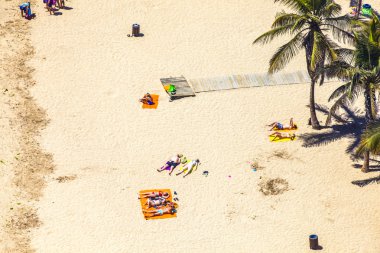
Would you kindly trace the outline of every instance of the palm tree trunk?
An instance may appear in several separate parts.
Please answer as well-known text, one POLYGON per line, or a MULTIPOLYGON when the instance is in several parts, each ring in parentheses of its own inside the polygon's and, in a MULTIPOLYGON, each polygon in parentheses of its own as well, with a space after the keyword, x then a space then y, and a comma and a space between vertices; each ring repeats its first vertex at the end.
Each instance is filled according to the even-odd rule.
POLYGON ((312 128, 317 130, 321 129, 319 122, 317 118, 315 106, 315 86, 316 82, 315 78, 311 78, 310 94, 309 98, 310 100, 309 104, 310 110, 311 120, 312 128))
MULTIPOLYGON (((372 91, 368 83, 365 87, 364 93, 365 99, 365 111, 366 109, 365 117, 366 129, 367 129, 369 124, 374 120, 374 116, 372 112, 373 112, 372 107, 373 105, 371 93, 372 91)), ((366 173, 370 170, 369 169, 370 152, 366 151, 364 154, 363 160, 363 164, 361 170, 362 172, 366 173)))
POLYGON ((367 151, 364 153, 363 164, 361 168, 361 170, 364 174, 365 173, 369 172, 369 162, 370 156, 369 151, 367 151))

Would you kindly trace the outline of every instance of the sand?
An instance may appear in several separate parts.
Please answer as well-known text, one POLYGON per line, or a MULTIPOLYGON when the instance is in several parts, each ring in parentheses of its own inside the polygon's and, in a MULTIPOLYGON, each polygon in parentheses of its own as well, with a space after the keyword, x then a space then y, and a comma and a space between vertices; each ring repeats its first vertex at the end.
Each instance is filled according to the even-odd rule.
POLYGON ((0 19, 0 49, 1 53, 0 58, 1 63, 0 74, 0 100, 1 106, 0 133, 2 141, 0 147, 0 183, 1 187, 0 200, 1 205, 0 212, 0 252, 31 252, 29 231, 41 224, 36 212, 36 202, 41 196, 45 182, 44 177, 52 171, 51 155, 43 152, 36 137, 47 122, 44 112, 35 102, 30 93, 30 89, 35 83, 32 77, 33 69, 26 63, 34 56, 34 50, 30 42, 30 29, 29 22, 19 18, 19 12, 15 12, 14 2, 7 1, 0 3, 0 8, 3 14, 0 19))
MULTIPOLYGON (((43 174, 47 185, 41 198, 34 196, 31 206, 37 210, 39 227, 21 236, 32 239, 24 246, 38 252, 308 252, 308 234, 317 233, 324 252, 380 252, 379 234, 380 207, 378 200, 380 190, 377 184, 359 187, 351 182, 378 176, 378 172, 364 174, 353 167, 354 163, 345 149, 354 140, 347 135, 325 145, 305 148, 301 139, 292 142, 278 143, 269 142, 267 124, 277 120, 285 121, 294 116, 300 128, 297 134, 317 133, 307 126, 309 85, 303 84, 202 93, 195 97, 169 102, 158 78, 183 75, 188 79, 267 71, 269 57, 284 40, 265 46, 252 46, 252 41, 269 28, 276 11, 283 9, 271 2, 257 3, 250 1, 193 1, 185 3, 174 1, 98 1, 91 3, 73 0, 66 3, 74 9, 61 11, 63 15, 51 16, 43 11, 42 2, 34 9, 40 13, 32 23, 31 42, 36 53, 28 64, 35 69, 32 76, 37 84, 30 90, 39 107, 45 109, 49 123, 38 138, 44 152, 53 154, 54 174, 43 174), (178 193, 179 203, 177 218, 173 219, 146 221, 143 217, 137 195, 140 190, 151 188, 169 188, 178 193), (185 178, 167 175, 156 171, 167 159, 179 151, 190 158, 199 158, 202 163, 197 171, 185 178), (160 102, 157 110, 142 110, 138 100, 146 92, 160 94, 160 102), (145 36, 141 38, 127 38, 131 24, 139 23, 145 36), (282 183, 282 190, 273 195, 266 187, 271 180, 282 183), (263 168, 253 173, 246 161, 256 160, 263 168), (210 171, 208 177, 201 176, 204 170, 210 171)), ((316 90, 318 103, 328 106, 327 98, 339 83, 328 83, 316 90)), ((304 58, 301 53, 284 71, 304 70, 304 58)), ((326 115, 319 114, 320 121, 325 121, 326 115)), ((319 132, 328 133, 331 128, 319 132)), ((3 131, 12 131, 10 126, 3 131)))

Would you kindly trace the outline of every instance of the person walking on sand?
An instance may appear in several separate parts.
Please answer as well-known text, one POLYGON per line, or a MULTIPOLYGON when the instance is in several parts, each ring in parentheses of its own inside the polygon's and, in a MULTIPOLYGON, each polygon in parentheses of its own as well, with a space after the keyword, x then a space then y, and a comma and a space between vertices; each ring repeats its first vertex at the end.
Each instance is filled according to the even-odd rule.
POLYGON ((65 7, 65 3, 64 0, 55 0, 57 1, 57 5, 55 6, 59 5, 58 6, 60 9, 65 7))
POLYGON ((55 8, 54 10, 53 5, 57 4, 56 3, 56 0, 44 0, 44 3, 46 3, 46 8, 49 12, 51 16, 53 12, 54 15, 55 13, 55 8))

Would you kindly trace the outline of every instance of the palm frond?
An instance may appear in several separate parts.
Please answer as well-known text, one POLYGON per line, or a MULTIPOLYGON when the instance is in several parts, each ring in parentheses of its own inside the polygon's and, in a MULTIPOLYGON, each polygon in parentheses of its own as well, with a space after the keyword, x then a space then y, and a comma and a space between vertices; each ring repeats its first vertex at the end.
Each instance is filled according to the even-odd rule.
POLYGON ((291 13, 287 13, 283 11, 281 12, 276 14, 276 16, 274 22, 273 22, 271 27, 274 28, 283 27, 281 26, 290 25, 294 25, 294 23, 298 20, 303 18, 303 17, 297 14, 291 13))
POLYGON ((361 141, 356 152, 359 155, 365 153, 363 152, 369 151, 374 154, 380 154, 380 122, 378 121, 369 125, 368 127, 362 135, 361 137, 361 141))
POLYGON ((296 36, 287 43, 280 47, 275 53, 270 60, 270 62, 269 73, 273 73, 278 71, 284 68, 287 63, 295 56, 297 55, 302 47, 303 41, 303 33, 299 32, 296 36))
POLYGON ((329 102, 334 99, 343 95, 344 94, 346 94, 348 89, 351 84, 351 82, 348 82, 340 86, 336 89, 333 92, 328 99, 329 102))
POLYGON ((336 51, 338 57, 338 61, 342 61, 347 63, 348 64, 352 63, 352 62, 354 58, 354 51, 353 49, 343 48, 338 48, 334 50, 336 51))
POLYGON ((272 29, 258 37, 253 43, 254 44, 260 43, 262 44, 266 44, 273 40, 275 38, 283 35, 288 33, 291 34, 294 32, 292 23, 289 25, 284 25, 284 26, 272 29))
POLYGON ((340 29, 350 32, 352 32, 352 28, 354 27, 354 24, 359 25, 363 24, 362 23, 361 21, 359 24, 357 20, 353 20, 349 15, 345 15, 343 16, 326 18, 323 23, 324 24, 332 25, 340 29))
POLYGON ((331 24, 322 24, 321 27, 326 27, 330 30, 332 35, 334 39, 338 40, 340 42, 352 44, 354 43, 354 37, 353 33, 343 29, 331 24))
POLYGON ((297 12, 302 13, 307 13, 311 11, 312 10, 312 6, 311 6, 309 1, 299 0, 274 0, 274 4, 275 3, 279 2, 280 3, 297 12))
POLYGON ((357 69, 346 62, 345 61, 337 60, 338 61, 334 61, 330 64, 326 66, 325 67, 325 73, 328 78, 338 77, 340 79, 344 80, 348 80, 352 78, 357 71, 357 69))
POLYGON ((326 6, 320 9, 322 10, 321 15, 325 17, 334 17, 340 13, 342 9, 340 5, 332 1, 326 1, 326 6))

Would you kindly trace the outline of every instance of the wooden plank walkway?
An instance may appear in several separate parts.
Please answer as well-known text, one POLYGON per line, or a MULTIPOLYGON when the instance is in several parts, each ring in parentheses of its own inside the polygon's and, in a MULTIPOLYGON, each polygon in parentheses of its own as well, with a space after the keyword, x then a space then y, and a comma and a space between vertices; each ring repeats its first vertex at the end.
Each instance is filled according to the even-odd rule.
POLYGON ((164 88, 165 88, 165 86, 170 84, 175 85, 176 89, 175 95, 169 92, 166 93, 170 96, 171 101, 172 100, 185 97, 194 96, 195 96, 195 94, 192 88, 184 77, 182 76, 183 77, 179 77, 161 78, 160 80, 164 88))
MULTIPOLYGON (((298 71, 291 73, 282 73, 270 75, 266 74, 257 74, 235 75, 220 77, 210 78, 192 79, 188 80, 192 87, 195 93, 205 92, 212 91, 233 89, 265 86, 293 84, 306 83, 310 83, 310 77, 306 71, 298 71)), ((334 80, 325 80, 325 82, 332 81, 334 80)))

